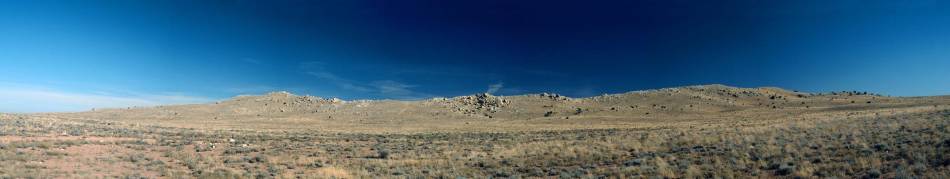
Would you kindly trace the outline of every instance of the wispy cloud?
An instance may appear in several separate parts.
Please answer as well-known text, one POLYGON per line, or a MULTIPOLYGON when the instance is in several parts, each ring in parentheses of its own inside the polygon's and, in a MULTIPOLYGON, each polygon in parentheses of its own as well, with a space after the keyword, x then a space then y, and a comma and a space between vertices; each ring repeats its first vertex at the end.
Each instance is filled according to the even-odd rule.
POLYGON ((301 70, 306 74, 336 85, 340 88, 346 90, 354 91, 362 93, 396 99, 419 99, 432 97, 432 95, 411 90, 418 85, 413 85, 389 79, 374 80, 369 82, 350 79, 342 77, 325 69, 326 64, 318 61, 300 63, 301 70))
POLYGON ((309 71, 304 73, 337 85, 342 89, 358 91, 359 92, 369 92, 374 91, 370 86, 364 85, 360 82, 347 79, 338 76, 332 73, 323 71, 309 71))
POLYGON ((504 83, 503 82, 499 82, 499 83, 489 85, 488 89, 487 89, 486 93, 493 94, 497 92, 504 87, 504 83))
POLYGON ((374 87, 381 93, 391 96, 408 96, 414 93, 410 88, 415 87, 414 85, 410 85, 390 80, 383 80, 381 81, 376 81, 369 83, 374 87))
POLYGON ((261 61, 257 59, 253 58, 243 58, 240 60, 246 63, 255 64, 261 64, 261 61))
POLYGON ((116 108, 138 106, 151 106, 175 104, 203 103, 215 100, 204 97, 170 93, 151 94, 145 93, 117 94, 105 93, 101 92, 97 93, 92 93, 70 92, 44 87, 40 87, 20 85, 4 85, 0 90, 0 112, 72 112, 89 110, 93 108, 116 108))
POLYGON ((227 88, 223 89, 223 92, 229 93, 240 94, 256 94, 274 91, 280 90, 280 88, 270 86, 262 85, 252 85, 250 86, 243 86, 227 88))

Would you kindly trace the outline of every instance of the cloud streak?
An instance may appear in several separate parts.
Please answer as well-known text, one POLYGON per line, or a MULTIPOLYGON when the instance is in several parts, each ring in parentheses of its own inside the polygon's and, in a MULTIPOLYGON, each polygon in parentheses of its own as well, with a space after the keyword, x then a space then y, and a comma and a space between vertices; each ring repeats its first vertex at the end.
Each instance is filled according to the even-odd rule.
POLYGON ((252 58, 242 58, 241 61, 244 61, 242 62, 258 65, 259 65, 263 63, 259 60, 252 58))
POLYGON ((70 112, 85 111, 94 108, 119 108, 137 106, 151 106, 175 104, 180 104, 203 103, 215 100, 204 97, 183 95, 179 94, 149 94, 139 93, 126 95, 122 95, 105 93, 89 93, 69 92, 47 88, 20 86, 10 86, 0 87, 0 112, 13 112, 20 113, 43 112, 70 112))
POLYGON ((364 85, 359 82, 343 78, 331 73, 323 71, 309 71, 304 73, 329 82, 337 85, 343 89, 356 91, 363 92, 368 92, 375 91, 369 86, 364 85))
POLYGON ((504 83, 502 82, 500 82, 496 84, 491 84, 486 91, 486 93, 493 94, 497 92, 503 88, 504 87, 504 83))
POLYGON ((382 94, 393 96, 409 96, 416 92, 409 89, 415 87, 415 85, 409 85, 394 81, 390 80, 384 80, 380 81, 376 81, 369 83, 374 87, 382 94))
POLYGON ((325 64, 321 62, 312 61, 299 64, 302 71, 306 74, 328 82, 337 85, 340 89, 381 96, 386 98, 401 99, 420 99, 432 97, 432 95, 411 90, 418 86, 416 85, 407 84, 394 80, 387 79, 370 81, 369 82, 354 80, 342 77, 325 69, 325 64))

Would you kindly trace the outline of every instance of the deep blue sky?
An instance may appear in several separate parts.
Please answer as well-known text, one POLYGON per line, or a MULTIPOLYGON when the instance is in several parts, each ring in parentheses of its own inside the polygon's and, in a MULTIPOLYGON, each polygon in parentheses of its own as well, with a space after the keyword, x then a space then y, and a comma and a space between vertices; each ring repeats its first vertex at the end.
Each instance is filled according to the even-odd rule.
POLYGON ((360 1, 356 0, 260 1, 230 0, 180 1, 70 0, 65 1, 15 0, 0 2, 0 112, 73 111, 91 108, 202 102, 239 95, 281 90, 310 95, 351 99, 416 99, 440 96, 455 96, 489 91, 504 95, 549 91, 577 97, 674 86, 717 83, 743 87, 774 86, 803 91, 862 90, 900 96, 950 95, 950 4, 946 1, 703 1, 512 1, 508 0, 448 1, 360 1))

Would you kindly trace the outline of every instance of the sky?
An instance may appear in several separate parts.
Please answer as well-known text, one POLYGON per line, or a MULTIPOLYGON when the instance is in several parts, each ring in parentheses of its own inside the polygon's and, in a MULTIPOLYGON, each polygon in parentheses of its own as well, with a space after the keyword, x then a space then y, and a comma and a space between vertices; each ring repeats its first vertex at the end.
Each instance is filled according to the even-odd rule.
POLYGON ((791 1, 709 1, 665 0, 624 1, 479 0, 471 1, 413 0, 397 1, 327 0, 271 1, 231 0, 182 1, 178 0, 12 0, 0 2, 0 112, 42 112, 81 111, 95 108, 200 103, 226 99, 236 95, 288 91, 296 94, 347 99, 389 99, 410 100, 484 93, 503 95, 549 92, 578 97, 687 85, 716 84, 744 87, 772 86, 808 92, 859 90, 898 96, 950 95, 950 1, 801 0, 791 1))

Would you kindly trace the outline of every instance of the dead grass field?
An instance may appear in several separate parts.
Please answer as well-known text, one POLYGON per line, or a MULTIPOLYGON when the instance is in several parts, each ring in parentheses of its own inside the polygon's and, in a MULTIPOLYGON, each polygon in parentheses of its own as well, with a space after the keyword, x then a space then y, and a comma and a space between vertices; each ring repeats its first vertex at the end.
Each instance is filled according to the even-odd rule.
POLYGON ((337 101, 283 94, 242 97, 213 104, 98 110, 80 113, 19 114, 0 114, 0 178, 394 178, 793 178, 950 178, 950 97, 891 98, 854 92, 830 94, 805 94, 770 88, 738 88, 708 85, 574 99, 548 95, 530 95, 506 97, 480 96, 407 102, 397 101, 337 101))

